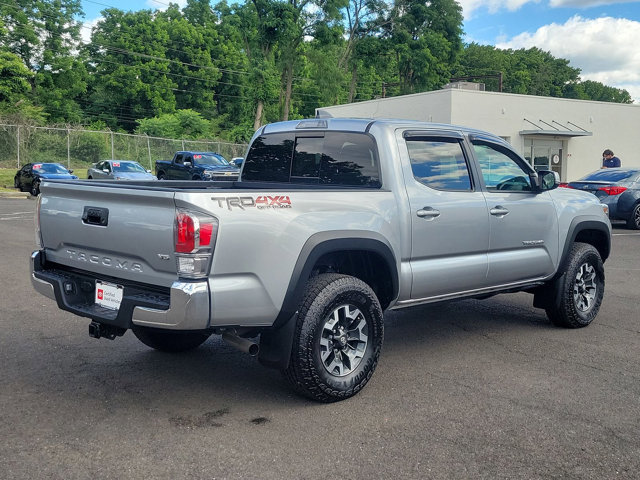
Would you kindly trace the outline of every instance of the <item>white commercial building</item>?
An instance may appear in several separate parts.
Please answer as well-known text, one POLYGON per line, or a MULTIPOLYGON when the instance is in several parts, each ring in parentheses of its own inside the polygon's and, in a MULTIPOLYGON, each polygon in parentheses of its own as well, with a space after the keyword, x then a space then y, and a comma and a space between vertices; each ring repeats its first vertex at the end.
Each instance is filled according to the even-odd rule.
POLYGON ((491 132, 507 140, 537 169, 549 169, 559 172, 562 181, 574 180, 601 167, 603 150, 610 149, 620 158, 623 167, 640 167, 640 106, 624 104, 491 92, 467 89, 453 84, 448 89, 315 109, 317 117, 398 118, 466 126, 491 132))

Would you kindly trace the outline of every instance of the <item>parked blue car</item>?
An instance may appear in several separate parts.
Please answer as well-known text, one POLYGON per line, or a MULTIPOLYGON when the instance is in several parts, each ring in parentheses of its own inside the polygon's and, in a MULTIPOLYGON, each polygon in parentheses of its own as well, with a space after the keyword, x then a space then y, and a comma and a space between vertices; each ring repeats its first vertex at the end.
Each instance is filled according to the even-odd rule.
POLYGON ((640 229, 640 168, 605 168, 591 173, 576 181, 560 185, 593 193, 599 198, 601 202, 609 207, 609 216, 611 220, 625 220, 629 229, 640 229))
POLYGON ((58 163, 29 163, 18 170, 14 178, 14 186, 21 191, 29 191, 34 197, 40 194, 40 184, 42 180, 49 179, 78 179, 77 175, 72 175, 73 170, 69 169, 58 163))

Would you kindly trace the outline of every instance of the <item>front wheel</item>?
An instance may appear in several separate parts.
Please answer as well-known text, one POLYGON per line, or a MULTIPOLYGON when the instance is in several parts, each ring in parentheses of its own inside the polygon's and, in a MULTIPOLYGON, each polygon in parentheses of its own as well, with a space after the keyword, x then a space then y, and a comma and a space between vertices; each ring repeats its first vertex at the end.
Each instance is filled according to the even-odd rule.
POLYGON ((34 196, 38 196, 40 192, 40 181, 38 180, 34 180, 31 187, 30 193, 34 196))
POLYGON ((209 338, 210 334, 202 332, 192 332, 164 330, 150 328, 137 326, 133 326, 132 330, 135 336, 144 344, 154 349, 165 352, 175 353, 187 351, 195 349, 203 343, 209 338))
POLYGON ((322 274, 310 279, 298 311, 289 367, 282 372, 297 392, 314 400, 329 403, 349 398, 361 390, 371 378, 377 365, 383 341, 383 313, 376 295, 366 283, 354 277, 338 274, 322 274))
POLYGON ((166 178, 165 174, 162 172, 158 173, 157 176, 158 180, 165 180, 166 178))
POLYGON ((632 212, 630 217, 627 221, 627 226, 629 229, 640 230, 640 203, 639 203, 637 204, 636 204, 632 212))
POLYGON ((547 316, 555 325, 568 328, 578 328, 588 326, 597 315, 603 298, 605 281, 603 263, 598 251, 592 245, 577 242, 571 248, 564 264, 563 275, 554 282, 555 300, 552 305, 546 308, 547 316))

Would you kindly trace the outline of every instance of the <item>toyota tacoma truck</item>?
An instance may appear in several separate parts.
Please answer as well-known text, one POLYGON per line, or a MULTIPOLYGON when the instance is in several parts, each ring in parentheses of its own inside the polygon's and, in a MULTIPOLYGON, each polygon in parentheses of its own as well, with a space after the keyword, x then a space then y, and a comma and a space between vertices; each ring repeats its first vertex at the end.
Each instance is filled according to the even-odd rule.
POLYGON ((220 154, 213 152, 204 152, 180 151, 176 153, 171 161, 156 161, 155 167, 156 177, 160 180, 237 180, 240 171, 237 166, 230 163, 220 154))
POLYGON ((261 364, 281 370, 296 391, 319 402, 332 402, 350 397, 362 389, 375 371, 383 343, 383 311, 430 303, 522 291, 532 293, 533 307, 541 308, 556 326, 571 328, 586 327, 597 316, 606 286, 603 264, 611 252, 611 227, 605 207, 590 193, 560 188, 554 171, 536 171, 502 139, 486 132, 448 125, 404 121, 327 118, 284 122, 263 126, 252 137, 238 182, 179 182, 43 181, 36 216, 36 237, 40 247, 31 256, 31 281, 37 291, 56 301, 59 308, 89 319, 89 335, 113 339, 129 330, 146 346, 169 353, 195 349, 214 333, 241 350, 257 356, 261 364))

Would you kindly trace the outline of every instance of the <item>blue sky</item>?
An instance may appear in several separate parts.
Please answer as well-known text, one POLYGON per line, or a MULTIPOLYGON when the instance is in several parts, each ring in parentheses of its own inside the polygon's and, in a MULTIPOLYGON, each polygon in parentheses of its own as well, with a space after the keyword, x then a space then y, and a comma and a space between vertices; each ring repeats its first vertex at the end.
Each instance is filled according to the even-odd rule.
MULTIPOLYGON (((640 104, 640 47, 640 0, 631 1, 617 0, 457 0, 463 6, 465 41, 496 46, 500 48, 529 48, 535 46, 549 52, 554 56, 568 59, 571 66, 582 69, 582 80, 593 80, 629 91, 636 104, 640 104)), ((123 10, 160 9, 166 8, 169 0, 81 0, 87 25, 95 24, 102 9, 112 6, 123 10)), ((174 2, 182 5, 186 4, 186 0, 174 2)))

